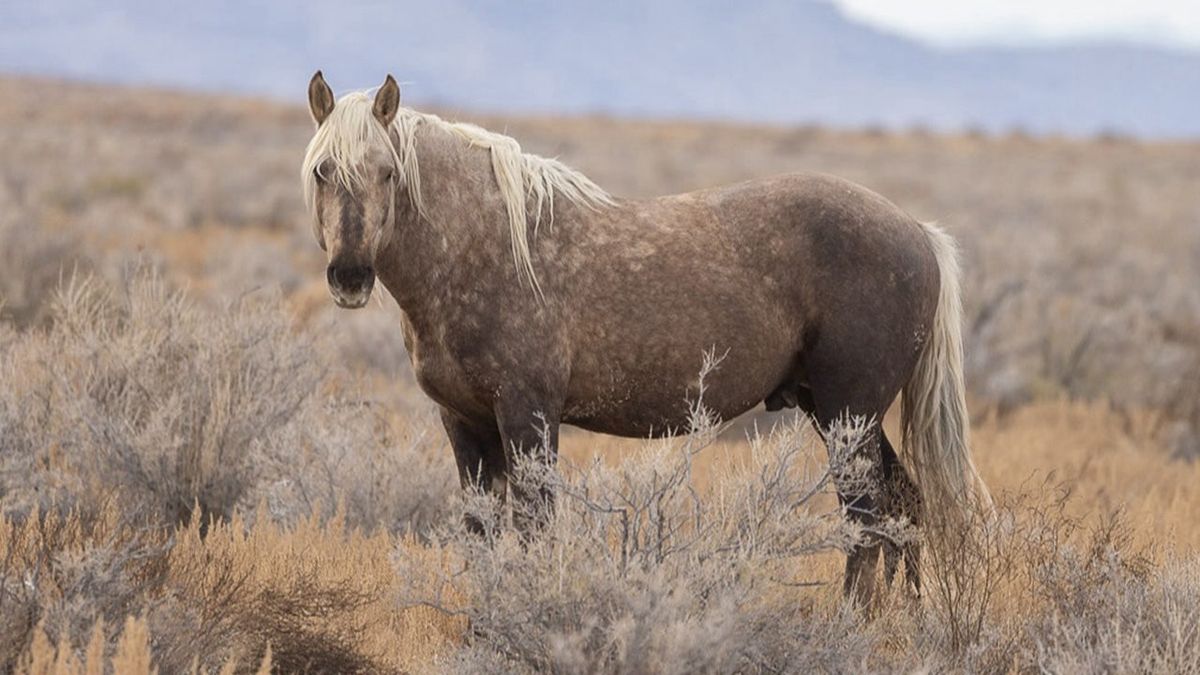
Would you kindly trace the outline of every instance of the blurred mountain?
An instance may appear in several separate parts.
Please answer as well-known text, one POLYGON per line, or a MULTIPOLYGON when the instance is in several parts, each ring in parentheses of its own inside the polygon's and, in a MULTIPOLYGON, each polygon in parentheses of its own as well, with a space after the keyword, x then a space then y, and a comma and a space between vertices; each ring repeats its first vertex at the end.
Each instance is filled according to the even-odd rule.
POLYGON ((10 72, 58 75, 101 81, 238 91, 300 100, 311 72, 320 66, 336 89, 376 85, 389 70, 403 82, 406 101, 490 110, 727 118, 789 123, 970 128, 1082 134, 1113 132, 1153 137, 1200 136, 1200 53, 1112 43, 1037 48, 937 49, 851 21, 830 3, 800 0, 613 0, 602 3, 560 1, 452 0, 351 3, 269 0, 169 3, 154 1, 48 0, 40 3, 0 3, 0 69, 10 72))

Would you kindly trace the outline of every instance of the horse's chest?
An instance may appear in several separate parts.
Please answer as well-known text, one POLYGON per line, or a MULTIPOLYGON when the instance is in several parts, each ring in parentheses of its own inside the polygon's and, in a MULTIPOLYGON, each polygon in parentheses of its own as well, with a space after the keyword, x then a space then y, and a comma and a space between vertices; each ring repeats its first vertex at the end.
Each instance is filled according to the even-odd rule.
POLYGON ((488 411, 491 398, 488 389, 487 378, 482 376, 478 368, 473 368, 461 358, 437 343, 424 343, 417 339, 412 339, 409 351, 414 375, 423 392, 440 405, 462 413, 483 413, 488 411))

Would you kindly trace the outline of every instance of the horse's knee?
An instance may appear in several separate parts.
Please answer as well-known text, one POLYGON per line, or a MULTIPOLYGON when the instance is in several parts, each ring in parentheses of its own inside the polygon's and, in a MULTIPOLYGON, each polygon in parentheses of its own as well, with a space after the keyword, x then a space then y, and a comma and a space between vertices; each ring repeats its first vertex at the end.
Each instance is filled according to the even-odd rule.
POLYGON ((531 537, 546 528, 554 514, 556 499, 554 492, 549 486, 519 486, 514 484, 512 504, 514 524, 519 534, 524 537, 531 537))

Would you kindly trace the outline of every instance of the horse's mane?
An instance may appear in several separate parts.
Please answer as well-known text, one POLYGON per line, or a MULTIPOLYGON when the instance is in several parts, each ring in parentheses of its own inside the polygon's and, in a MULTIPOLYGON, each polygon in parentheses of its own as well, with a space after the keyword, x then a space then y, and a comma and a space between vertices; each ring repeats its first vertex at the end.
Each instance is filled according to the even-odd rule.
POLYGON ((372 148, 383 148, 390 154, 396 166, 397 179, 405 181, 411 203, 421 216, 425 216, 415 135, 424 125, 447 132, 474 146, 489 149, 495 180, 508 214, 513 258, 520 272, 540 296, 541 290, 531 261, 529 224, 531 215, 535 234, 545 212, 553 222, 555 193, 572 203, 594 209, 615 203, 609 194, 581 173, 554 159, 523 152, 515 139, 468 123, 448 122, 436 116, 401 107, 390 127, 398 140, 394 145, 387 131, 377 122, 372 113, 373 100, 368 92, 353 92, 343 96, 316 132, 308 146, 302 166, 302 179, 306 204, 315 217, 316 173, 328 159, 333 161, 332 175, 321 175, 324 179, 336 182, 352 191, 363 183, 364 160, 372 148))

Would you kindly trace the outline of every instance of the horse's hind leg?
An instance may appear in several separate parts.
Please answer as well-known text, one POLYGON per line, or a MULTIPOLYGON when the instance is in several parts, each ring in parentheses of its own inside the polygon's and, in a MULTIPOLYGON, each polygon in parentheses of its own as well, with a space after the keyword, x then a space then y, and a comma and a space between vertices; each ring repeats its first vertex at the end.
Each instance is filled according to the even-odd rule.
POLYGON ((920 563, 921 551, 919 541, 912 541, 904 546, 904 556, 906 580, 919 599, 921 592, 920 563))
POLYGON ((885 587, 891 587, 897 571, 899 563, 903 555, 903 551, 901 547, 894 542, 889 540, 882 541, 882 550, 884 562, 884 573, 885 587))
MULTIPOLYGON (((881 502, 881 514, 896 519, 907 519, 913 528, 919 528, 921 523, 921 498, 918 488, 903 465, 885 433, 881 431, 880 438, 882 487, 881 502)), ((905 562, 905 576, 916 595, 920 596, 920 579, 919 574, 920 542, 915 537, 904 542, 885 541, 883 549, 886 586, 890 587, 901 559, 905 562)))
MULTIPOLYGON (((879 425, 876 421, 867 432, 866 437, 856 452, 872 463, 863 482, 856 476, 848 486, 838 486, 838 497, 849 518, 868 530, 876 526, 879 521, 879 425)), ((853 594, 861 605, 867 605, 873 600, 876 570, 882 542, 877 536, 867 533, 865 541, 848 552, 844 578, 844 593, 849 596, 853 594)), ((820 414, 817 421, 826 430, 837 421, 837 417, 828 418, 820 414)))
MULTIPOLYGON (((848 554, 844 582, 844 592, 849 596, 853 591, 861 602, 869 601, 873 593, 875 569, 880 550, 880 543, 874 542, 859 546, 848 554)), ((850 411, 854 408, 842 408, 835 404, 826 404, 824 414, 818 411, 817 401, 811 388, 800 386, 792 394, 796 406, 815 421, 818 433, 828 445, 828 431, 842 413, 831 412, 838 410, 850 411)), ((852 492, 837 485, 839 501, 848 512, 850 518, 866 527, 874 525, 877 521, 876 496, 868 493, 852 492)), ((876 422, 858 452, 865 452, 875 468, 871 473, 876 475, 881 464, 878 459, 879 447, 878 441, 871 438, 882 438, 882 427, 876 422)), ((889 585, 900 555, 891 555, 890 551, 884 558, 889 567, 887 575, 889 585)), ((891 542, 883 542, 886 547, 891 542)))
MULTIPOLYGON (((882 458, 881 454, 882 418, 903 384, 903 377, 897 372, 879 366, 877 361, 854 351, 868 346, 849 339, 835 342, 843 348, 852 345, 850 352, 830 348, 829 342, 806 357, 817 425, 826 432, 848 416, 861 417, 871 421, 855 450, 857 458, 866 459, 869 465, 866 475, 838 486, 838 496, 849 518, 869 531, 878 525, 881 511, 882 458)), ((863 542, 848 553, 844 581, 844 592, 865 606, 873 599, 876 573, 882 540, 876 535, 868 533, 863 542)))

